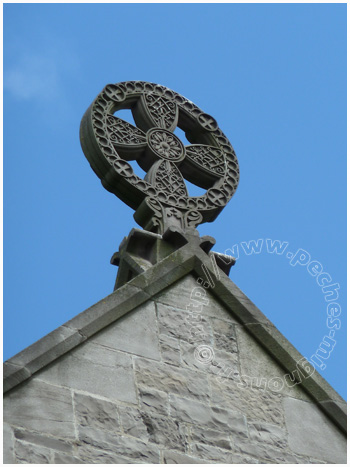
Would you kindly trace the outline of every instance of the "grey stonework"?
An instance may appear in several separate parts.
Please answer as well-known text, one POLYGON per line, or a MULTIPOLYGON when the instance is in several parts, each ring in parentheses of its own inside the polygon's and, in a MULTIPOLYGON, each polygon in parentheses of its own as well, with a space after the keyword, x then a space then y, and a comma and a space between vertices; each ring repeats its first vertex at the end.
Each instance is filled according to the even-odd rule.
MULTIPOLYGON (((198 283, 189 275, 114 322, 107 321, 107 326, 58 358, 6 393, 4 400, 4 463, 144 463, 148 464, 167 463, 346 463, 345 436, 319 408, 299 385, 279 392, 260 385, 258 378, 245 386, 239 377, 275 378, 286 373, 241 324, 231 316, 215 297, 207 292, 208 304, 203 306, 199 317, 189 316, 188 306, 191 293, 198 283), (205 365, 197 361, 194 352, 198 345, 209 345, 216 357, 205 365), (197 327, 202 326, 200 333, 196 334, 197 327)), ((88 324, 82 313, 78 319, 88 324)), ((98 319, 104 319, 100 313, 98 319)))

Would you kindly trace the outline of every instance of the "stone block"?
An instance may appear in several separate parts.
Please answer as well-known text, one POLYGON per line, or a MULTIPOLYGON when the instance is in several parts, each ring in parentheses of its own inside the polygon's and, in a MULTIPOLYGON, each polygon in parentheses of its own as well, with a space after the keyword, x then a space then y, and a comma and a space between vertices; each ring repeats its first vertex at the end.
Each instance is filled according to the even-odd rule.
POLYGON ((164 392, 155 390, 149 388, 139 387, 139 398, 141 410, 150 413, 154 413, 160 415, 168 415, 169 409, 168 398, 168 394, 164 392))
POLYGON ((157 314, 160 333, 177 339, 181 339, 189 342, 190 343, 199 344, 203 343, 212 344, 213 339, 212 336, 212 332, 209 320, 206 316, 192 313, 183 310, 179 310, 162 304, 157 304, 157 314))
POLYGON ((200 286, 195 277, 191 275, 188 275, 181 279, 169 288, 163 291, 155 297, 157 303, 161 303, 177 309, 181 309, 186 310, 186 306, 194 303, 193 296, 194 298, 194 289, 200 287, 200 288, 208 301, 208 304, 203 302, 202 306, 198 312, 202 315, 215 317, 232 322, 237 322, 233 317, 217 299, 207 290, 200 286))
POLYGON ((46 436, 42 433, 37 433, 21 429, 15 429, 14 431, 15 439, 38 446, 42 446, 46 448, 55 450, 56 451, 61 451, 67 453, 73 453, 73 448, 72 444, 67 442, 64 440, 46 436))
POLYGON ((231 449, 231 444, 229 435, 230 431, 225 432, 221 432, 200 426, 191 426, 191 438, 192 442, 201 444, 210 445, 224 449, 229 450, 231 449))
POLYGON ((287 449, 287 435, 286 430, 278 426, 266 423, 258 422, 254 422, 248 424, 250 438, 254 443, 258 443, 267 444, 275 447, 279 449, 287 449))
POLYGON ((83 460, 77 457, 66 454, 55 452, 54 455, 54 464, 83 464, 84 462, 83 460))
POLYGON ((195 344, 191 344, 181 340, 181 355, 183 366, 190 368, 194 370, 199 370, 203 372, 210 373, 225 378, 237 378, 239 375, 238 353, 230 353, 215 349, 209 346, 210 356, 207 360, 207 355, 200 353, 201 345, 196 346, 195 344))
POLYGON ((88 341, 72 351, 69 355, 63 356, 60 360, 55 362, 49 367, 43 370, 38 377, 42 380, 54 384, 59 384, 63 386, 77 390, 89 392, 93 395, 102 396, 115 401, 120 401, 136 403, 136 393, 134 385, 134 378, 132 364, 132 359, 130 355, 101 346, 88 341))
POLYGON ((179 366, 181 365, 181 359, 180 346, 179 339, 171 337, 167 335, 161 334, 159 336, 161 352, 162 357, 162 361, 169 364, 179 366))
POLYGON ((14 443, 14 435, 13 430, 10 425, 6 424, 8 423, 3 423, 3 463, 6 464, 15 464, 14 443))
POLYGON ((201 459, 193 457, 192 456, 181 453, 174 451, 168 450, 164 450, 163 454, 164 464, 206 464, 211 462, 206 462, 201 459))
POLYGON ((18 441, 16 441, 15 446, 16 459, 16 463, 23 464, 48 464, 52 463, 52 451, 42 446, 35 445, 18 441))
POLYGON ((72 397, 70 391, 64 388, 51 385, 33 378, 6 395, 4 399, 4 420, 10 422, 12 425, 46 433, 50 435, 66 438, 75 438, 74 419, 73 414, 72 397))
POLYGON ((96 343, 115 350, 121 350, 136 355, 157 360, 160 360, 160 354, 159 349, 157 328, 156 323, 155 305, 151 300, 120 318, 114 323, 107 328, 103 329, 100 333, 91 338, 91 343, 96 343))
POLYGON ((285 398, 284 405, 289 446, 297 454, 309 456, 326 460, 330 463, 346 463, 346 439, 342 432, 338 429, 328 417, 326 417, 316 405, 311 403, 290 398, 285 398))
POLYGON ((146 442, 149 440, 149 435, 146 424, 145 424, 143 419, 142 412, 138 408, 130 407, 120 407, 119 410, 123 431, 126 435, 141 439, 146 442))
POLYGON ((224 450, 210 445, 196 444, 191 444, 191 451, 194 456, 210 461, 213 463, 228 464, 232 464, 232 455, 230 451, 224 450))
POLYGON ((241 326, 237 326, 236 328, 241 368, 241 378, 255 385, 266 388, 266 390, 291 396, 292 397, 308 400, 310 400, 309 396, 302 388, 300 384, 294 384, 293 380, 288 377, 288 372, 282 368, 276 360, 266 352, 266 350, 249 334, 245 328, 241 326))
POLYGON ((120 432, 120 425, 117 406, 111 402, 82 394, 74 393, 74 405, 77 423, 83 426, 90 426, 107 430, 112 431, 120 432))
POLYGON ((115 452, 108 452, 89 446, 84 445, 78 448, 78 453, 79 457, 83 460, 85 464, 135 464, 146 463, 148 462, 143 462, 137 459, 130 459, 115 452))
POLYGON ((169 417, 150 414, 131 407, 119 407, 123 429, 125 434, 141 439, 146 442, 151 442, 160 447, 172 448, 176 448, 180 450, 185 450, 186 446, 186 428, 181 426, 177 421, 169 417))
POLYGON ((248 421, 261 421, 284 427, 284 413, 282 405, 282 396, 265 390, 248 387, 232 379, 219 378, 209 375, 212 394, 211 399, 213 406, 222 407, 243 413, 247 417, 248 421))
POLYGON ((211 318, 211 325, 213 330, 214 340, 214 346, 216 349, 225 351, 229 353, 233 353, 238 351, 237 345, 236 330, 235 332, 236 327, 234 323, 215 318, 211 318))
POLYGON ((183 422, 184 422, 220 431, 228 431, 236 434, 240 436, 247 436, 247 428, 245 419, 240 412, 236 411, 237 412, 230 411, 223 408, 215 407, 211 407, 206 404, 170 395, 170 412, 171 416, 183 422))
POLYGON ((136 438, 127 436, 123 436, 113 433, 89 427, 79 427, 79 438, 82 442, 101 450, 108 451, 112 453, 116 453, 121 456, 131 458, 129 459, 150 463, 159 464, 159 451, 158 447, 150 443, 146 443, 136 438))
POLYGON ((185 451, 187 446, 186 438, 187 432, 187 428, 172 418, 168 417, 161 417, 150 416, 146 414, 143 414, 143 420, 149 434, 149 440, 162 448, 175 449, 182 451, 185 451))
POLYGON ((256 444, 250 441, 236 438, 233 441, 233 452, 241 456, 248 456, 259 459, 262 462, 284 464, 297 464, 298 460, 296 456, 287 450, 285 449, 281 450, 275 449, 269 445, 260 444, 256 444))
POLYGON ((178 368, 174 366, 140 358, 135 358, 136 381, 139 386, 144 386, 149 388, 163 391, 167 393, 175 393, 187 397, 205 401, 209 399, 209 386, 206 374, 201 374, 182 368, 178 368))

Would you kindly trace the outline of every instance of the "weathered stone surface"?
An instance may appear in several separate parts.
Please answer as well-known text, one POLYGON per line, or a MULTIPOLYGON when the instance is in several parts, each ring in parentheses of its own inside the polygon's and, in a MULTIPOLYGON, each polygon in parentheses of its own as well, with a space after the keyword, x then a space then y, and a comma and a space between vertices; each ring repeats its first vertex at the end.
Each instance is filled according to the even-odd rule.
POLYGON ((158 391, 150 388, 139 387, 139 397, 140 403, 142 410, 148 413, 155 413, 159 415, 163 414, 164 415, 168 415, 169 409, 168 394, 162 391, 158 391))
POLYGON ((120 431, 120 426, 117 406, 111 402, 82 394, 74 393, 74 405, 77 423, 83 426, 92 426, 94 427, 112 431, 120 431))
POLYGON ((249 422, 248 426, 250 438, 254 443, 268 444, 280 449, 284 449, 287 448, 287 434, 285 430, 278 426, 266 423, 258 422, 250 423, 249 422))
POLYGON ((14 445, 14 437, 13 430, 10 425, 6 424, 8 423, 3 423, 3 463, 6 464, 15 464, 14 445))
POLYGON ((178 339, 167 336, 169 335, 160 334, 159 338, 162 358, 162 361, 174 365, 179 366, 181 365, 181 361, 180 344, 178 339))
POLYGON ((129 436, 132 436, 144 440, 146 443, 149 439, 149 435, 146 424, 144 422, 141 411, 137 408, 129 407, 120 407, 119 410, 123 432, 129 436))
POLYGON ((236 453, 232 453, 231 462, 233 464, 261 464, 265 462, 249 456, 244 455, 240 455, 236 453))
POLYGON ((16 463, 25 464, 29 463, 32 464, 47 464, 52 463, 52 452, 48 449, 44 447, 22 442, 20 441, 16 441, 15 446, 16 459, 16 463))
POLYGON ((127 352, 148 358, 160 360, 160 356, 156 323, 155 305, 151 300, 122 317, 108 327, 102 330, 98 335, 94 336, 90 341, 113 349, 127 352))
POLYGON ((286 423, 288 434, 288 442, 291 449, 296 453, 313 457, 327 460, 331 463, 346 463, 346 438, 322 412, 313 404, 295 399, 285 397, 284 406, 286 417, 286 423))
POLYGON ((198 308, 197 312, 204 316, 211 316, 232 322, 236 322, 233 316, 213 297, 211 293, 202 288, 195 278, 192 275, 188 275, 180 280, 160 294, 155 297, 157 303, 162 303, 177 309, 181 309, 186 310, 187 305, 195 304, 193 289, 200 287, 205 294, 205 298, 208 300, 208 304, 202 300, 201 302, 197 301, 197 305, 203 304, 198 308))
POLYGON ((170 395, 170 412, 171 416, 185 422, 197 425, 216 430, 223 431, 228 430, 241 436, 247 436, 247 428, 244 416, 238 411, 234 412, 218 407, 210 407, 206 404, 170 395))
POLYGON ((256 444, 248 440, 241 439, 235 438, 233 441, 233 451, 240 455, 247 455, 269 463, 292 464, 298 463, 296 456, 289 452, 285 449, 281 450, 273 448, 269 445, 260 444, 256 444))
POLYGON ((194 370, 198 370, 220 376, 224 378, 237 378, 239 375, 238 353, 230 353, 212 348, 210 347, 212 359, 211 358, 207 360, 204 355, 204 361, 208 363, 202 363, 203 361, 200 357, 201 353, 199 351, 200 347, 181 340, 181 355, 182 361, 185 366, 194 370))
POLYGON ((164 464, 206 464, 211 462, 206 462, 201 459, 197 458, 174 451, 166 450, 163 453, 164 464))
POLYGON ((121 407, 120 410, 122 425, 125 434, 141 439, 146 442, 151 442, 156 444, 161 447, 172 448, 176 448, 180 450, 184 450, 186 445, 186 428, 181 426, 178 421, 172 418, 164 416, 158 416, 153 413, 149 414, 138 409, 129 407, 121 407))
POLYGON ((159 417, 151 416, 143 413, 142 416, 145 425, 149 434, 149 440, 161 447, 165 447, 169 449, 177 449, 181 451, 186 449, 186 440, 187 428, 181 425, 178 421, 173 418, 167 417, 159 417))
POLYGON ((118 455, 125 456, 131 459, 145 461, 148 463, 159 463, 159 451, 158 447, 149 443, 146 443, 136 438, 127 436, 123 436, 113 433, 89 427, 79 427, 79 439, 83 442, 96 447, 97 449, 109 451, 113 453, 118 453, 118 455))
POLYGON ((211 461, 211 463, 215 463, 232 464, 232 455, 230 451, 221 449, 213 446, 201 444, 191 444, 191 450, 192 454, 196 457, 203 458, 207 460, 211 461))
POLYGON ((309 395, 301 388, 300 384, 294 384, 293 380, 288 376, 288 372, 282 368, 242 326, 237 326, 236 328, 239 350, 241 369, 242 373, 241 378, 258 385, 274 392, 289 395, 293 397, 306 400, 310 400, 309 395))
POLYGON ((39 433, 36 433, 21 429, 15 429, 14 432, 15 438, 22 441, 36 445, 42 446, 46 448, 51 449, 58 451, 62 451, 68 453, 73 453, 73 448, 72 444, 60 439, 49 437, 39 433))
POLYGON ((61 453, 55 452, 54 455, 54 464, 83 464, 84 462, 83 460, 77 457, 61 453))
POLYGON ((211 327, 208 319, 206 316, 192 313, 186 311, 180 310, 161 304, 157 304, 157 312, 159 328, 160 333, 175 338, 185 340, 191 343, 206 343, 211 344, 213 339, 211 327))
POLYGON ((223 350, 230 353, 237 352, 238 350, 237 345, 237 341, 235 328, 236 328, 235 324, 230 322, 215 318, 211 318, 211 323, 213 331, 214 339, 214 346, 216 349, 223 350))
POLYGON ((4 399, 4 420, 9 422, 13 425, 34 430, 64 438, 75 438, 75 433, 73 419, 72 397, 70 391, 67 389, 47 384, 34 378, 25 383, 24 385, 8 394, 4 399))
POLYGON ((178 368, 174 366, 166 364, 162 364, 149 360, 138 358, 135 361, 136 377, 138 385, 181 395, 199 400, 208 400, 209 396, 209 386, 206 374, 194 373, 183 368, 178 368))
POLYGON ((114 400, 118 400, 128 402, 136 402, 136 394, 135 390, 131 356, 124 353, 106 348, 88 341, 77 348, 68 355, 63 357, 52 365, 42 371, 38 377, 44 381, 78 390, 86 391, 92 394, 105 397, 114 400))
POLYGON ((192 442, 197 443, 205 444, 206 445, 210 445, 229 450, 231 449, 231 444, 229 435, 230 431, 222 432, 210 429, 209 430, 202 426, 191 426, 191 438, 192 442))
POLYGON ((235 380, 220 378, 219 379, 215 376, 209 376, 212 394, 212 403, 214 406, 223 407, 228 409, 241 411, 247 417, 248 421, 263 421, 284 427, 284 420, 282 402, 282 396, 271 392, 244 386, 243 384, 239 383, 235 380))
POLYGON ((138 459, 131 459, 121 455, 116 452, 108 452, 89 446, 84 445, 78 448, 79 458, 81 458, 85 464, 133 464, 148 463, 146 459, 142 461, 138 459))

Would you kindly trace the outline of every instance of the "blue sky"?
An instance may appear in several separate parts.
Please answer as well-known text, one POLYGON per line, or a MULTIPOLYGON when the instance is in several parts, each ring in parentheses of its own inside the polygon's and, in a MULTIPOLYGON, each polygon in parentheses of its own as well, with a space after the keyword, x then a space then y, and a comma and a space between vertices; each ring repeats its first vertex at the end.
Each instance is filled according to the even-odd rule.
POLYGON ((336 321, 334 316, 328 323, 334 330, 332 345, 336 343, 321 373, 342 396, 346 394, 346 4, 4 4, 4 360, 9 358, 102 298, 112 292, 117 269, 108 262, 124 236, 135 226, 132 210, 103 188, 84 157, 79 141, 79 125, 85 110, 106 84, 129 80, 143 80, 162 84, 182 94, 215 118, 235 149, 240 164, 241 178, 237 193, 214 223, 201 225, 199 233, 215 236, 215 251, 234 250, 239 257, 229 276, 266 315, 307 359, 315 354, 324 338, 331 330, 327 325, 327 298, 343 308, 336 321), (320 263, 337 291, 322 288, 306 267, 312 260, 320 263), (289 243, 282 254, 268 252, 266 239, 289 243), (257 253, 249 253, 249 242, 256 240, 257 253))

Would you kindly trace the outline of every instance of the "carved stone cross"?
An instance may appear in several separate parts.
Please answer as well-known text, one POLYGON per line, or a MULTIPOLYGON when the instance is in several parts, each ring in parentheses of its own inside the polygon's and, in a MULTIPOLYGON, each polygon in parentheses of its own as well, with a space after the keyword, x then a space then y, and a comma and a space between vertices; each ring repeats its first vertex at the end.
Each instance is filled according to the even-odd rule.
POLYGON ((166 87, 151 83, 139 81, 130 81, 106 86, 93 102, 82 119, 80 134, 82 148, 91 166, 102 182, 103 186, 135 210, 134 218, 144 229, 162 235, 169 227, 185 234, 193 232, 200 223, 213 221, 218 215, 233 195, 238 185, 239 175, 238 162, 233 148, 213 117, 205 113, 190 101, 166 87), (204 195, 195 197, 189 196, 185 180, 207 190, 204 195), (136 125, 132 125, 117 116, 120 109, 131 109, 136 125), (145 179, 138 178, 129 162, 134 159, 146 173, 145 179), (191 144, 186 146, 182 142, 173 132, 177 126, 183 130, 191 144))

